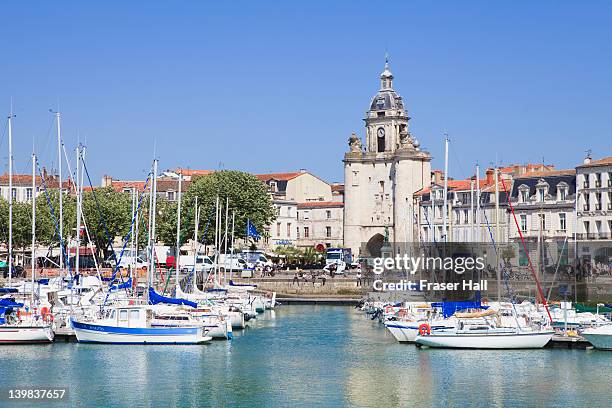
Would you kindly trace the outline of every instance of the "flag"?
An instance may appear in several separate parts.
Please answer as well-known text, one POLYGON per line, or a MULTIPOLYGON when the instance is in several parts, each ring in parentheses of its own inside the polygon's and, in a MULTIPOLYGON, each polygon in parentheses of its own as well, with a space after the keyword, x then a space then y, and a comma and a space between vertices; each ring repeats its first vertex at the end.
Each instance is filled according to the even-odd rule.
POLYGON ((248 219, 247 222, 247 238, 252 237, 256 240, 258 240, 260 239, 260 235, 257 231, 255 226, 251 223, 250 219, 248 219))

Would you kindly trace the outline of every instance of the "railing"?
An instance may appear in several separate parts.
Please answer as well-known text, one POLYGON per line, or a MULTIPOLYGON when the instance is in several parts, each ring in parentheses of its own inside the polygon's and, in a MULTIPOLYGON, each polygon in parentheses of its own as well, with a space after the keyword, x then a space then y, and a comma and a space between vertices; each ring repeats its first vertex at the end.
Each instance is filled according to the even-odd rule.
POLYGON ((612 233, 608 232, 603 232, 599 233, 582 233, 576 234, 577 241, 578 240, 587 240, 608 239, 612 239, 612 233))

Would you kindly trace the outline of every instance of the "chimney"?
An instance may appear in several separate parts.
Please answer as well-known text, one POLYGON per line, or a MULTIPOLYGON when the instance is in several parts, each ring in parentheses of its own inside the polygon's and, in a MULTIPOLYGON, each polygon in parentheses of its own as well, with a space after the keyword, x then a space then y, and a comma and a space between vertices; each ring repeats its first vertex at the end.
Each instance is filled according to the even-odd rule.
POLYGON ((486 184, 489 185, 493 184, 494 180, 494 170, 490 168, 488 169, 487 169, 485 173, 486 175, 486 184))
POLYGON ((444 180, 444 178, 442 170, 433 170, 432 175, 432 183, 437 184, 442 184, 444 180))
POLYGON ((108 175, 104 175, 102 179, 102 187, 105 187, 112 186, 112 177, 108 175))

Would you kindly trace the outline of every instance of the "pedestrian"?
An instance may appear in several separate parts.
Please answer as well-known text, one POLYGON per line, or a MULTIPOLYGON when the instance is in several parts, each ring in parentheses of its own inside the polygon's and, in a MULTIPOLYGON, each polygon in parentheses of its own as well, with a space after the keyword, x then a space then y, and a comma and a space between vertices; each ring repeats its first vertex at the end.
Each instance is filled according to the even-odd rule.
POLYGON ((297 284, 299 287, 299 280, 298 271, 296 270, 294 274, 292 285, 297 284))
POLYGON ((322 284, 322 286, 325 286, 326 280, 327 278, 325 273, 324 272, 321 276, 322 284))
POLYGON ((357 280, 357 286, 362 286, 362 276, 361 269, 362 268, 358 267, 356 276, 357 280))

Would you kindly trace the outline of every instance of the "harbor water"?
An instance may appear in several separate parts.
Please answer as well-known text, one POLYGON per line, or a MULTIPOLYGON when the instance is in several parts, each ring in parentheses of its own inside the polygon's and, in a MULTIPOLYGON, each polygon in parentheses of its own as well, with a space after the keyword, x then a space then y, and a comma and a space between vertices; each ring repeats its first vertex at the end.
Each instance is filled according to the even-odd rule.
POLYGON ((145 407, 351 407, 468 406, 497 407, 572 406, 608 407, 611 403, 609 383, 612 370, 612 352, 592 350, 460 350, 418 349, 412 345, 398 344, 380 324, 349 306, 283 305, 250 322, 253 327, 237 333, 232 341, 216 341, 208 345, 186 346, 132 346, 62 343, 43 345, 0 347, 0 361, 3 389, 38 387, 64 387, 68 389, 67 400, 54 403, 0 401, 0 406, 145 407))

